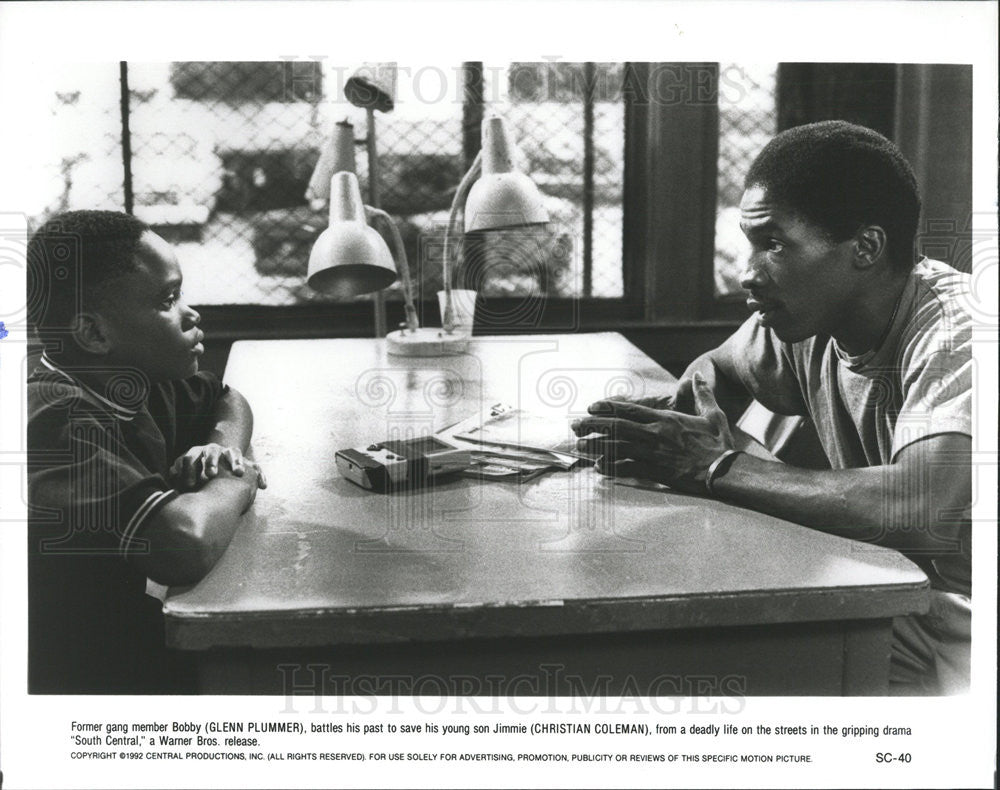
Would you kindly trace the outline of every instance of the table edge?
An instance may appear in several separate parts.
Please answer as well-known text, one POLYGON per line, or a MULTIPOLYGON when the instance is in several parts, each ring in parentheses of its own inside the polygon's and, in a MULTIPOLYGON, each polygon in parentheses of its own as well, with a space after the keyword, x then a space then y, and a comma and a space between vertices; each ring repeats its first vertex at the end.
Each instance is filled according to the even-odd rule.
POLYGON ((614 599, 582 599, 489 604, 269 610, 237 612, 179 612, 164 606, 168 646, 188 651, 224 647, 306 647, 480 638, 521 637, 694 628, 718 628, 811 622, 882 619, 928 612, 931 586, 926 580, 894 584, 887 586, 829 587, 804 592, 799 589, 614 599))

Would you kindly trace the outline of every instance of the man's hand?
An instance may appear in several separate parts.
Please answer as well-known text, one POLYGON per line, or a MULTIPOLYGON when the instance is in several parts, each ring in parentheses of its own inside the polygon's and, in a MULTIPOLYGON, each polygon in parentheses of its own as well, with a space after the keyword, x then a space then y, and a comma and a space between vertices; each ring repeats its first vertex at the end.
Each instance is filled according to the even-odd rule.
POLYGON ((607 409, 606 404, 611 403, 619 404, 623 403, 644 406, 652 409, 663 410, 674 410, 675 398, 675 393, 663 394, 665 395, 650 396, 639 398, 629 398, 622 396, 615 396, 604 400, 598 401, 588 407, 588 411, 595 413, 594 409, 607 409))
MULTIPOLYGON (((618 404, 625 403, 643 406, 657 410, 675 411, 690 415, 697 415, 695 399, 693 378, 686 375, 677 381, 674 391, 668 394, 634 399, 616 397, 594 403, 587 409, 592 413, 598 413, 594 409, 607 408, 605 404, 614 403, 618 404)), ((696 374, 701 378, 701 373, 696 374)))
POLYGON ((613 400, 599 401, 588 408, 592 416, 574 422, 572 426, 578 437, 600 432, 600 437, 581 438, 577 446, 583 451, 604 453, 597 463, 597 470, 603 474, 651 479, 685 491, 703 491, 707 469, 724 452, 735 448, 727 418, 716 402, 711 389, 700 373, 695 373, 691 385, 696 416, 685 414, 672 410, 613 400))
POLYGON ((225 447, 216 443, 211 443, 193 447, 184 454, 177 458, 170 470, 171 480, 180 490, 193 490, 200 488, 203 484, 219 475, 220 469, 230 471, 235 477, 243 477, 248 468, 255 473, 257 480, 257 488, 266 488, 267 483, 259 466, 252 461, 244 457, 242 451, 236 447, 225 447))
MULTIPOLYGON (((674 392, 670 397, 667 409, 689 415, 699 415, 695 394, 694 379, 690 377, 682 377, 677 383, 674 392)), ((711 387, 700 372, 695 374, 711 396, 712 392, 711 387)), ((712 404, 718 408, 713 396, 712 404)))

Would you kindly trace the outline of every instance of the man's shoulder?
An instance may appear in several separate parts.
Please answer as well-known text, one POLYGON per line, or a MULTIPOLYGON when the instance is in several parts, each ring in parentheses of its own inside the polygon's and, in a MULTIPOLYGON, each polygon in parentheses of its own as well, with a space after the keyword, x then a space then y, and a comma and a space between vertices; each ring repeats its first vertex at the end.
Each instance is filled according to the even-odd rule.
POLYGON ((925 258, 914 267, 914 275, 917 286, 917 308, 920 315, 925 319, 945 319, 956 321, 968 322, 971 293, 971 276, 940 261, 925 258))
POLYGON ((942 290, 957 289, 967 289, 971 279, 970 275, 940 260, 924 257, 914 265, 914 273, 923 281, 934 287, 942 290))
POLYGON ((972 297, 970 276, 944 263, 930 259, 925 259, 915 266, 914 274, 917 289, 913 312, 909 322, 907 344, 927 345, 928 349, 951 348, 967 344, 971 336, 972 321, 970 311, 972 297))
MULTIPOLYGON (((971 362, 972 319, 970 312, 970 277, 946 264, 925 258, 914 270, 915 293, 912 307, 895 346, 894 359, 906 384, 916 381, 923 376, 949 377, 966 370, 971 362)), ((962 378, 966 386, 971 383, 971 379, 962 378)))
POLYGON ((736 350, 753 354, 765 349, 782 354, 790 359, 795 353, 807 354, 825 349, 832 338, 827 334, 819 334, 811 336, 800 341, 787 341, 780 339, 775 331, 771 327, 760 324, 755 316, 750 316, 745 320, 729 339, 735 343, 736 350))

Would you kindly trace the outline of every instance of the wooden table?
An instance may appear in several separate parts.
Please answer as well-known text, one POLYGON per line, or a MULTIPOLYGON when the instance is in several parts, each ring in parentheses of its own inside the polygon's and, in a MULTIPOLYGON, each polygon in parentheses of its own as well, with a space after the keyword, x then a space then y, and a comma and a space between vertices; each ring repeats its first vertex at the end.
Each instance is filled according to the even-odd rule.
POLYGON ((672 377, 618 334, 476 338, 466 355, 423 359, 391 357, 375 340, 244 341, 233 344, 225 379, 249 398, 256 415, 254 451, 270 479, 221 561, 198 586, 172 590, 164 605, 168 644, 196 657, 205 691, 247 693, 590 694, 878 694, 886 691, 891 617, 927 610, 928 584, 923 572, 897 552, 850 541, 733 506, 647 484, 603 478, 590 468, 546 475, 525 484, 454 479, 424 491, 383 495, 364 490, 339 476, 333 457, 337 449, 432 432, 499 401, 572 418, 595 399, 614 394, 640 396, 669 388, 672 377))

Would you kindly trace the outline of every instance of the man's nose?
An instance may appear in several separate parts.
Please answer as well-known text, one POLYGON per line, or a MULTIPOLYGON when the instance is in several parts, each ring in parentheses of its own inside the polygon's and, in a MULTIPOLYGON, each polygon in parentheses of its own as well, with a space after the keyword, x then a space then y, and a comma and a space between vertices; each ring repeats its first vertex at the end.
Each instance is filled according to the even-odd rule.
POLYGON ((758 265, 757 256, 752 253, 747 259, 744 264, 740 274, 740 281, 741 287, 745 290, 750 290, 763 284, 764 280, 763 275, 758 265))

